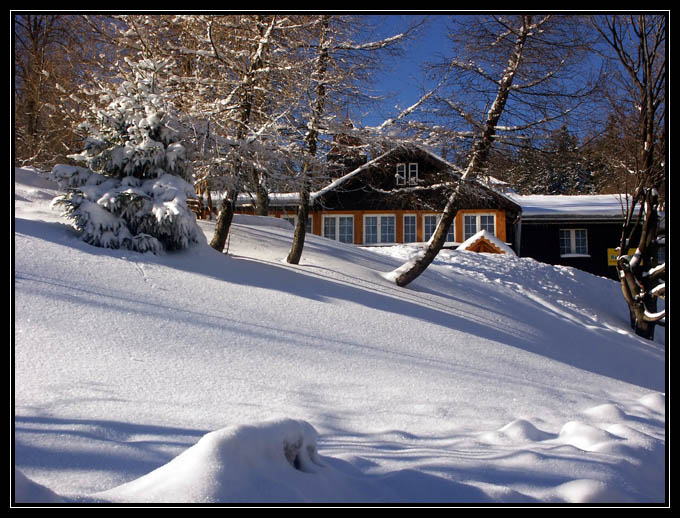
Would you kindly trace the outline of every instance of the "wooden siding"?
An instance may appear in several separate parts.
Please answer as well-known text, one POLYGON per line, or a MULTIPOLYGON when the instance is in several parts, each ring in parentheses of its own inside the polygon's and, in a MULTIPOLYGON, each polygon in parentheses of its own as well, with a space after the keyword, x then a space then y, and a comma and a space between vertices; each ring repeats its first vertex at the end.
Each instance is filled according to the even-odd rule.
POLYGON ((597 275, 617 279, 616 267, 608 265, 608 248, 614 248, 619 245, 623 222, 579 221, 534 221, 522 223, 521 240, 521 256, 530 257, 542 262, 555 265, 571 266, 597 275), (560 230, 582 229, 587 231, 587 240, 588 254, 581 256, 560 256, 560 230))
MULTIPOLYGON (((410 210, 334 210, 332 211, 309 211, 312 219, 312 234, 323 236, 323 216, 354 216, 354 244, 364 245, 364 217, 373 215, 395 216, 395 244, 404 244, 404 215, 416 215, 416 242, 424 242, 424 215, 440 215, 434 211, 410 210)), ((466 209, 458 212, 454 222, 456 242, 463 242, 463 219, 465 214, 493 214, 495 218, 495 236, 505 243, 507 239, 506 224, 506 214, 503 210, 480 209, 466 209)), ((293 210, 273 209, 268 212, 270 216, 279 218, 284 217, 293 217, 297 213, 293 210)))
MULTIPOLYGON (((365 217, 371 215, 383 215, 394 216, 394 244, 404 243, 404 215, 416 215, 416 242, 424 242, 424 216, 429 215, 440 215, 446 205, 452 188, 457 185, 458 178, 451 165, 432 154, 417 147, 398 147, 369 162, 335 181, 326 189, 319 191, 311 200, 312 234, 323 235, 324 225, 324 216, 353 216, 353 244, 363 245, 365 217), (411 165, 417 166, 417 179, 413 182, 399 182, 397 165, 403 165, 409 175, 411 165)), ((463 207, 457 214, 454 224, 455 242, 460 243, 464 241, 464 214, 491 214, 495 215, 494 234, 504 242, 513 241, 515 237, 515 223, 522 208, 509 198, 479 183, 478 189, 466 194, 463 207)), ((280 217, 284 215, 295 216, 295 207, 270 206, 270 215, 280 217)), ((242 207, 236 212, 248 212, 247 207, 242 207)))
POLYGON ((455 232, 456 239, 462 243, 464 234, 463 223, 465 214, 491 214, 495 215, 495 236, 505 243, 507 241, 506 220, 506 214, 504 210, 482 209, 463 209, 458 212, 455 219, 455 223, 456 227, 455 232))

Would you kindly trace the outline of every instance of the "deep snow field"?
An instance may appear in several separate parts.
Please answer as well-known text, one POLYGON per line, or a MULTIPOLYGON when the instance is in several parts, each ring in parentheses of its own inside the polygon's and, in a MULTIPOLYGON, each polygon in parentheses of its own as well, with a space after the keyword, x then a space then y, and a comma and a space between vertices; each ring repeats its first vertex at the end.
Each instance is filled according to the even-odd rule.
MULTIPOLYGON (((285 264, 293 229, 281 220, 240 216, 235 221, 227 255, 202 244, 186 251, 159 256, 95 248, 83 243, 50 204, 56 188, 34 171, 16 169, 14 187, 14 387, 14 496, 16 502, 113 503, 406 503, 477 504, 666 503, 666 354, 662 327, 653 343, 638 338, 629 330, 627 310, 617 283, 569 268, 548 266, 530 259, 444 250, 427 272, 407 288, 399 288, 384 278, 414 251, 406 246, 366 250, 309 235, 300 266, 285 264)), ((209 241, 215 223, 198 222, 209 241)))

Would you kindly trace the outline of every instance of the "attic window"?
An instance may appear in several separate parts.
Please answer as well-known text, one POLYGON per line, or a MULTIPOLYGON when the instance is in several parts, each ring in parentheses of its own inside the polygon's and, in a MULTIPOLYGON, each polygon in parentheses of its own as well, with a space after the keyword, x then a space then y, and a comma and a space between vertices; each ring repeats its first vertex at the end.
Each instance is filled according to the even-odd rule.
POLYGON ((416 185, 419 179, 418 174, 418 163, 400 163, 396 165, 396 185, 416 185))

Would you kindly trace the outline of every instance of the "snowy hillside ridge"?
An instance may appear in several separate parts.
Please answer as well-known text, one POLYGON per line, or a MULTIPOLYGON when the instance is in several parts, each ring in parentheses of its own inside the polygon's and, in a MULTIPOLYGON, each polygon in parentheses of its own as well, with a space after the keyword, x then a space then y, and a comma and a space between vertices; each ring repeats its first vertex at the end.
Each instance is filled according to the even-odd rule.
POLYGON ((105 501, 120 502, 173 502, 178 503, 235 501, 239 499, 239 494, 256 501, 277 500, 296 500, 300 497, 295 486, 305 480, 305 476, 295 472, 311 474, 318 472, 323 466, 317 454, 316 431, 306 422, 285 419, 251 425, 232 426, 206 434, 193 446, 165 465, 137 480, 94 496, 105 501))
POLYGON ((616 282, 567 267, 555 267, 515 256, 447 250, 406 290, 383 278, 415 253, 414 245, 362 248, 309 235, 300 265, 285 263, 293 235, 292 225, 274 218, 236 216, 227 255, 207 246, 215 222, 197 222, 206 240, 185 250, 162 255, 88 246, 50 205, 58 187, 31 169, 16 169, 14 180, 13 500, 18 504, 231 503, 335 503, 550 504, 589 503, 663 505, 668 499, 666 475, 666 349, 662 332, 654 342, 640 339, 629 328, 627 308, 616 282))

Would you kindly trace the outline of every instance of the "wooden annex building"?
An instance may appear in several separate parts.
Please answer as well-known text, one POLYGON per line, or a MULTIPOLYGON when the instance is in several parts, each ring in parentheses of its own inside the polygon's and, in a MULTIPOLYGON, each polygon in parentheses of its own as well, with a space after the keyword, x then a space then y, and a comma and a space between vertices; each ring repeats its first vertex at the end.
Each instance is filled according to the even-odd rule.
MULTIPOLYGON (((601 276, 617 279, 616 262, 624 224, 627 201, 624 195, 607 194, 609 195, 542 195, 512 196, 522 207, 520 235, 515 246, 516 254, 526 257, 530 257, 549 264, 574 267, 601 276)), ((634 238, 639 239, 639 229, 634 238)))

